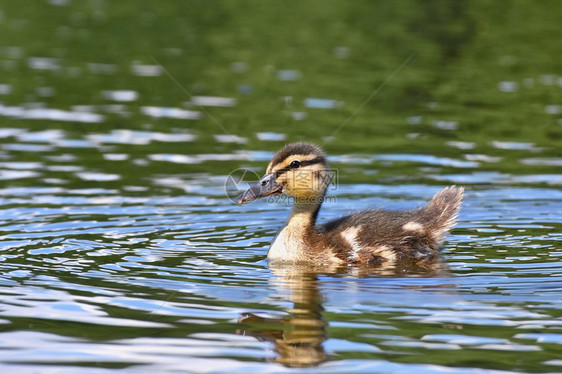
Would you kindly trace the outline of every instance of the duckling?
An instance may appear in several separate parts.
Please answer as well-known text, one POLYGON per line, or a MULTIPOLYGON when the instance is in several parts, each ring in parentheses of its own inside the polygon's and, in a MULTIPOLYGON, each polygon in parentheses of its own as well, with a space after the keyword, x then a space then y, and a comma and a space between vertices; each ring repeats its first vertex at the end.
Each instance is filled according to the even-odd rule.
POLYGON ((464 189, 453 186, 446 188, 435 194, 427 206, 418 209, 404 210, 369 209, 338 218, 321 225, 316 225, 318 214, 333 174, 329 169, 325 152, 318 146, 310 143, 298 142, 285 145, 273 158, 269 164, 265 175, 254 185, 237 198, 239 204, 245 203, 264 197, 281 193, 289 195, 294 202, 290 216, 273 241, 267 256, 269 261, 278 262, 328 264, 363 264, 412 260, 418 262, 429 262, 439 253, 445 237, 457 221, 464 189))

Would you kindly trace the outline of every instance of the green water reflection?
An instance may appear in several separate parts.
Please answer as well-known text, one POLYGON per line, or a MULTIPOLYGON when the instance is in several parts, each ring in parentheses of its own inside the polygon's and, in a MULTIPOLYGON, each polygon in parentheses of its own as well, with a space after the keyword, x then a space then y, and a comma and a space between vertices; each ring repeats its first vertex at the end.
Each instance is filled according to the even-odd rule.
MULTIPOLYGON (((47 107, 70 110, 72 106, 89 105, 106 117, 101 123, 68 126, 66 130, 79 132, 115 128, 190 128, 200 139, 188 147, 178 143, 173 150, 184 153, 203 152, 214 142, 211 134, 231 133, 249 140, 244 147, 252 149, 260 145, 254 134, 260 130, 286 133, 289 140, 304 139, 321 143, 357 110, 361 109, 328 146, 330 152, 396 152, 417 150, 424 153, 457 154, 457 149, 441 147, 446 139, 475 143, 473 152, 502 153, 489 145, 490 140, 532 142, 548 149, 547 155, 559 155, 561 86, 558 59, 561 53, 558 2, 515 1, 506 3, 439 1, 348 2, 327 0, 321 3, 294 1, 279 3, 255 1, 192 1, 159 3, 131 1, 99 1, 59 1, 62 7, 43 2, 24 7, 9 1, 2 2, 2 83, 12 86, 10 94, 1 96, 5 106, 41 102, 47 107), (160 62, 186 91, 194 95, 226 96, 236 99, 236 108, 211 108, 200 120, 156 119, 143 115, 140 106, 188 108, 191 100, 167 75, 152 69, 156 61, 160 62), (121 103, 106 99, 102 92, 111 90, 133 90, 139 99, 126 103, 125 113, 112 113, 108 105, 121 103), (305 107, 305 98, 334 99, 342 104, 330 110, 305 107), (411 55, 411 61, 362 108, 362 103, 411 55), (29 59, 34 57, 54 59, 41 64, 29 59)), ((25 125, 44 128, 52 123, 30 121, 25 125)), ((509 156, 501 166, 513 171, 509 156)), ((227 148, 239 149, 239 145, 223 144, 227 148)))

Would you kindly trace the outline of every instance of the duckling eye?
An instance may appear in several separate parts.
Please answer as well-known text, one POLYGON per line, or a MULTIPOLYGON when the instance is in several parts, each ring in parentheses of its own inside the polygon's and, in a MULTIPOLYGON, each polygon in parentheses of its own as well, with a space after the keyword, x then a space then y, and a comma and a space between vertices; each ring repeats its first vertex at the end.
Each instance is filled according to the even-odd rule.
POLYGON ((296 168, 300 167, 301 164, 300 161, 294 160, 296 161, 292 161, 290 164, 291 169, 292 168, 296 168))

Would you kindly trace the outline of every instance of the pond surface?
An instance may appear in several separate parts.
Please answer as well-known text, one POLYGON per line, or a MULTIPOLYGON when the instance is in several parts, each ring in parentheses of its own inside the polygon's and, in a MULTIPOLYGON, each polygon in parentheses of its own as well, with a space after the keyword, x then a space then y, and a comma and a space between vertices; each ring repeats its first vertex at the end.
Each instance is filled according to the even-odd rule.
POLYGON ((0 367, 7 372, 135 372, 252 373, 289 372, 331 373, 474 372, 560 372, 562 365, 562 75, 558 56, 562 55, 559 2, 519 2, 517 7, 476 2, 353 2, 327 0, 323 9, 307 1, 277 5, 251 1, 206 3, 193 1, 139 7, 137 2, 51 0, 24 7, 12 2, 0 2, 0 367), (288 216, 289 201, 260 201, 240 207, 233 202, 232 174, 242 167, 261 174, 275 151, 288 141, 307 140, 323 145, 338 177, 320 214, 320 222, 366 207, 409 208, 423 205, 443 186, 454 184, 467 187, 459 222, 446 242, 442 258, 423 273, 388 267, 327 269, 302 266, 270 266, 265 259, 269 243, 288 216))

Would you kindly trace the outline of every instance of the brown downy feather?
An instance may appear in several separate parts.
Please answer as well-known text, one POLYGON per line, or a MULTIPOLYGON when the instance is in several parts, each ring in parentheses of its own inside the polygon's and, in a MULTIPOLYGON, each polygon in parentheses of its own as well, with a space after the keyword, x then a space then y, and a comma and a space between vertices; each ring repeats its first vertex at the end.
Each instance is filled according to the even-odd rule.
MULTIPOLYGON (((309 237, 310 241, 321 241, 324 247, 333 247, 336 256, 347 262, 377 262, 381 260, 398 260, 406 258, 417 260, 433 258, 439 251, 448 232, 456 222, 464 189, 452 186, 439 191, 425 207, 411 210, 389 210, 381 209, 367 210, 336 219, 318 227, 317 234, 309 237), (355 243, 346 240, 346 233, 355 238, 355 243), (353 251, 354 244, 362 249, 353 251)), ((319 247, 316 243, 309 243, 314 247, 319 247)))
POLYGON ((435 194, 430 202, 425 209, 427 215, 432 218, 433 222, 429 222, 432 227, 432 235, 435 241, 441 246, 445 237, 451 228, 455 225, 458 218, 458 214, 461 208, 461 203, 464 191, 463 187, 458 188, 455 186, 450 186, 435 194))

